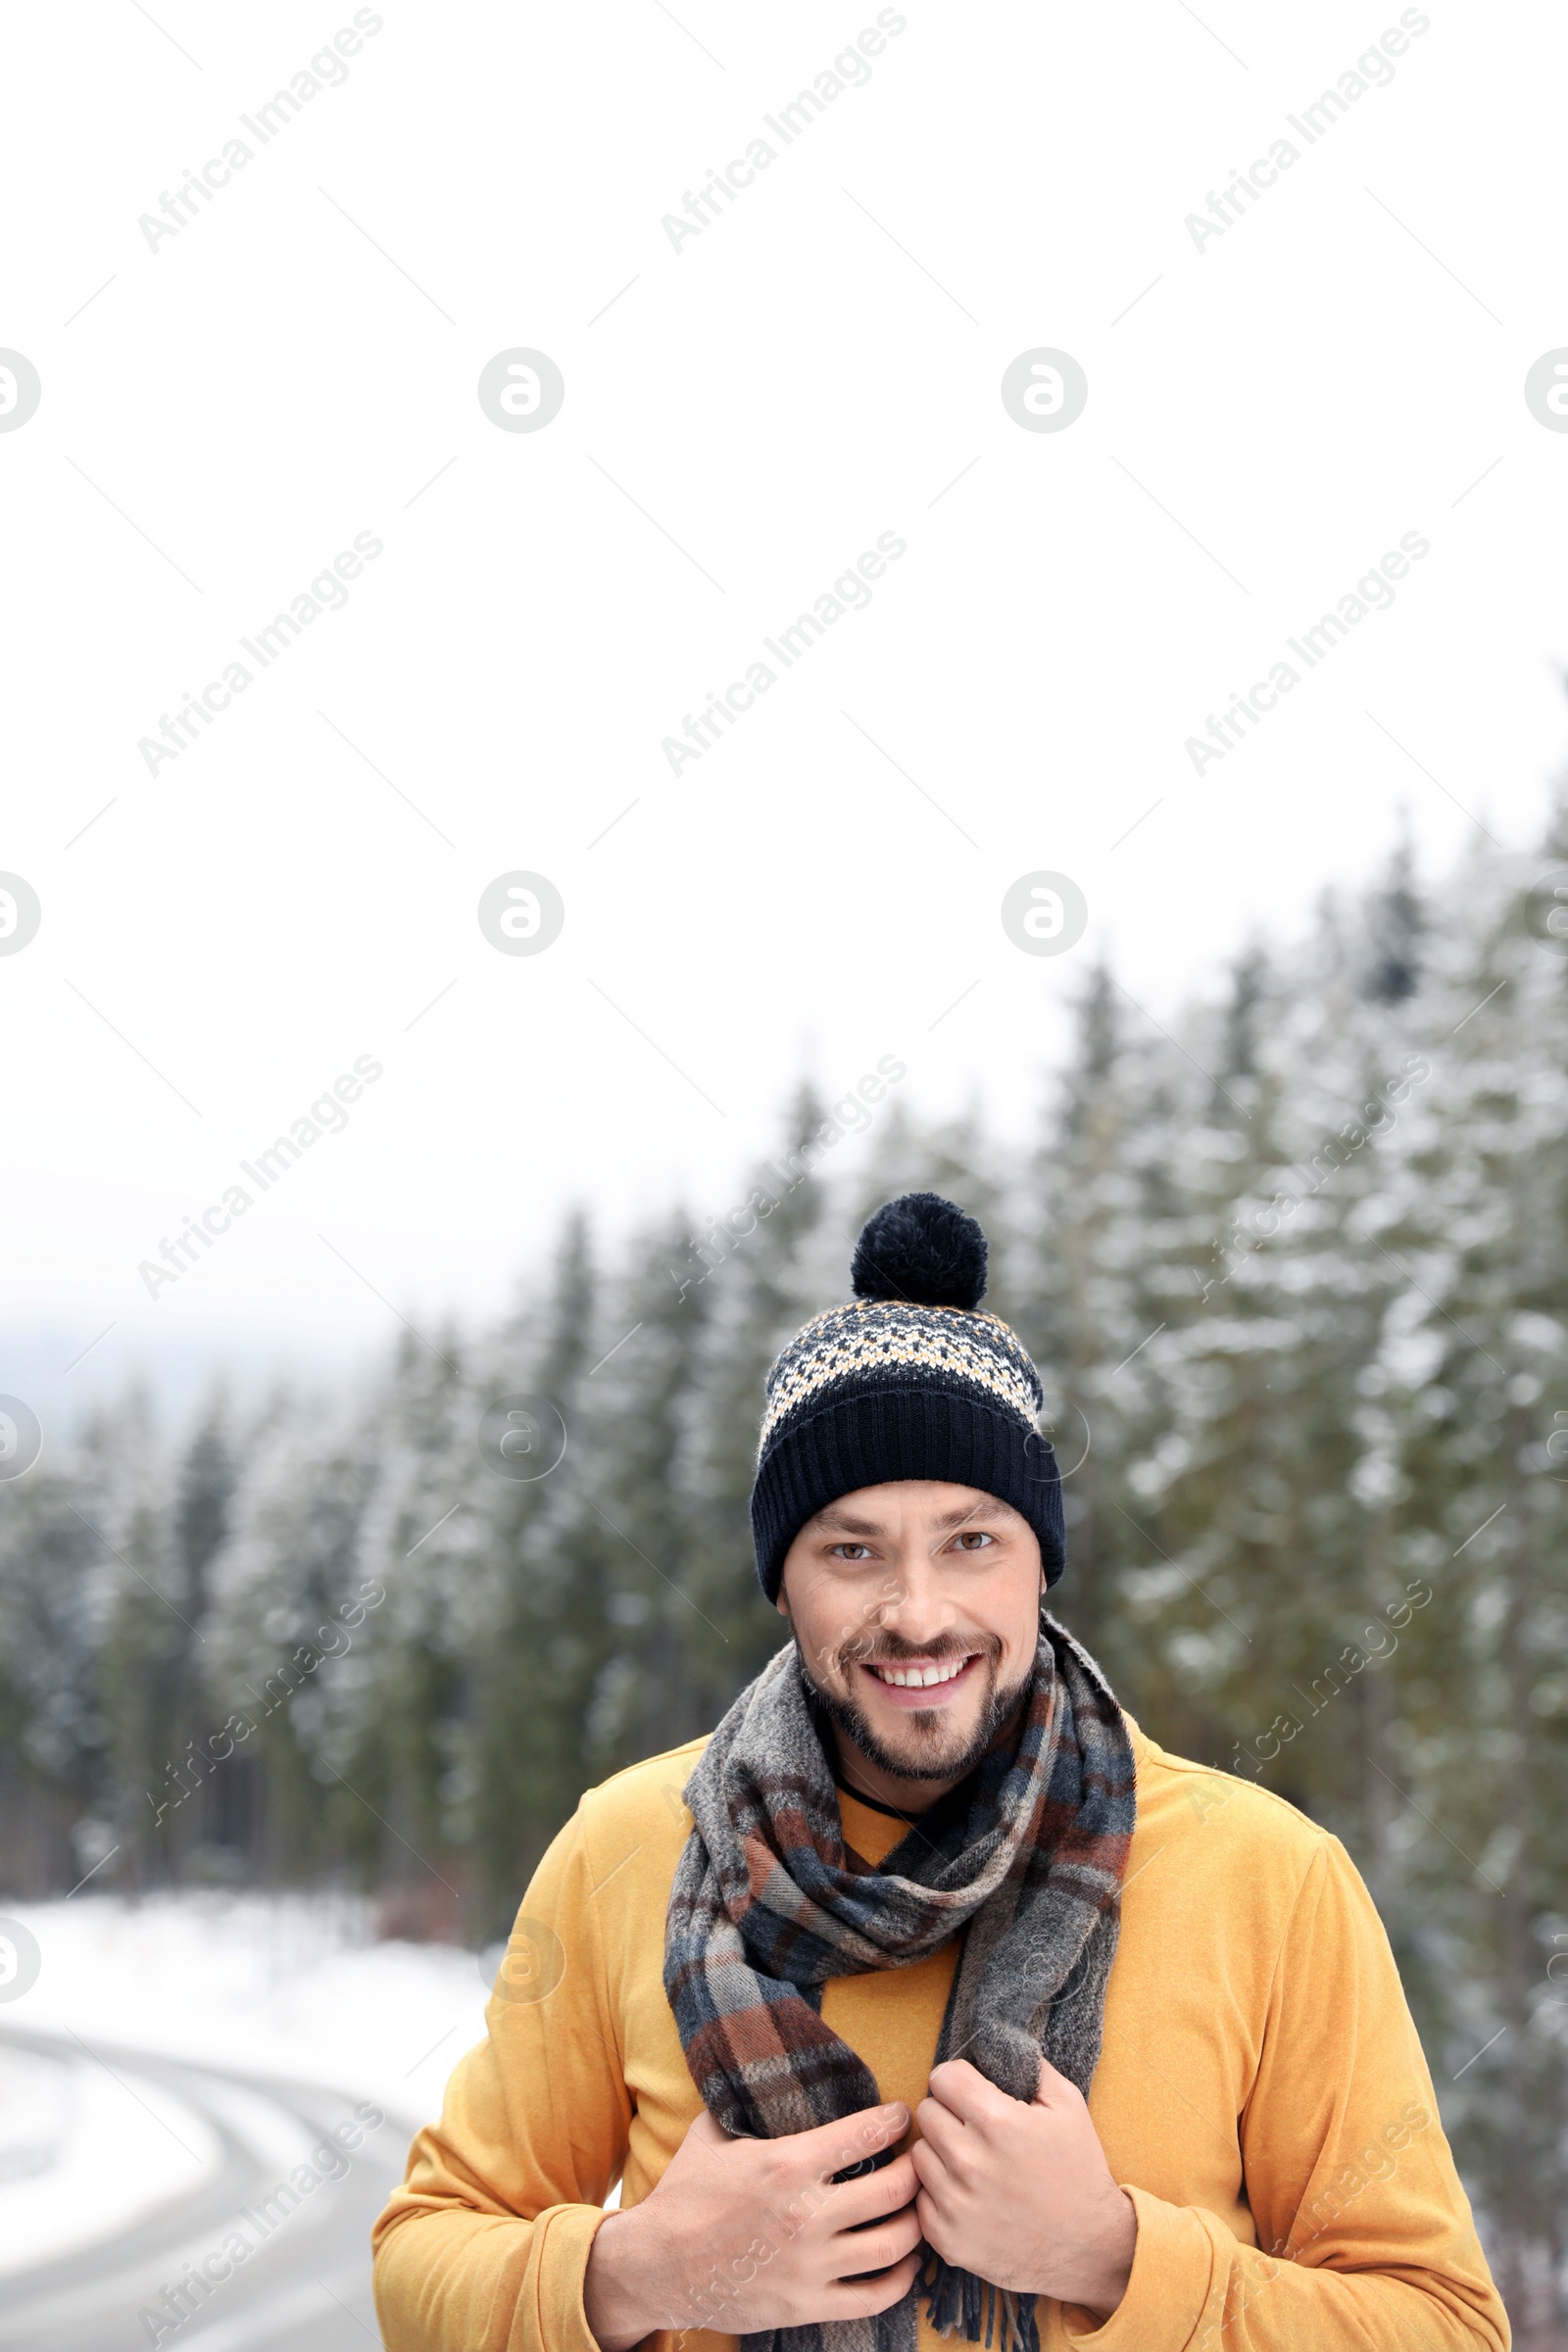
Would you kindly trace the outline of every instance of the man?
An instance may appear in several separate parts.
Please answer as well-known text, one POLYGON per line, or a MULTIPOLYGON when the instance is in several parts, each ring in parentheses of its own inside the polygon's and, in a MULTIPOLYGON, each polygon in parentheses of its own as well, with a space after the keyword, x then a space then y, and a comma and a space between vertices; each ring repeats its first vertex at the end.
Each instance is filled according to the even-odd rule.
POLYGON ((1280 1799, 1164 1753, 1121 1711, 1095 1664, 1041 1608, 1064 1565, 1059 1475, 1038 1429, 1039 1376, 1008 1327, 982 1311, 986 1244, 972 1218, 926 1193, 879 1210, 855 1253, 854 1303, 811 1320, 771 1368, 752 1510, 759 1575, 793 1635, 710 1737, 619 1774, 585 1796, 529 1887, 488 2013, 488 2038, 463 2060, 375 2231, 377 2299, 388 2352, 715 2352, 738 2335, 770 2352, 933 2352, 944 2337, 1020 2352, 1071 2343, 1101 2352, 1451 2352, 1509 2343, 1382 1927, 1344 1847, 1280 1799))

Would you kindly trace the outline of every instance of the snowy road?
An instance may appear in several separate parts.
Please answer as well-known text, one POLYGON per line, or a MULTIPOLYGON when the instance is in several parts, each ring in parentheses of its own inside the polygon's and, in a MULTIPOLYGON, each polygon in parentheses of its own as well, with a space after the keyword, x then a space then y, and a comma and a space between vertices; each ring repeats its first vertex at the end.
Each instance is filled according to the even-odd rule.
POLYGON ((0 2352, 129 2352, 153 2344, 216 2352, 358 2352, 379 2341, 369 2290, 368 2228, 403 2169, 408 2134, 373 2105, 311 2083, 237 2073, 8 2024, 0 2029, 0 2060, 28 2091, 36 2114, 75 2119, 69 2129, 44 2124, 0 2151, 12 2243, 0 2251, 0 2352), (108 2152, 120 2170, 111 2227, 93 2235, 94 2172, 107 2155, 90 2104, 106 2079, 126 2115, 126 2093, 140 2112, 140 2143, 121 2131, 108 2152), (143 2210, 127 2219, 126 2167, 137 2184, 143 2210), (27 2197, 39 2196, 36 2235, 26 2229, 27 2197))

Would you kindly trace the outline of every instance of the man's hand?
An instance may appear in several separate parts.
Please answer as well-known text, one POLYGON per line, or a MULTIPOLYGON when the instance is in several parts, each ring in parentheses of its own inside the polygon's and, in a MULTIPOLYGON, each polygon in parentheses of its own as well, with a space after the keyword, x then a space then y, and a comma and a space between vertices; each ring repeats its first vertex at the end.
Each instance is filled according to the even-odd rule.
POLYGON ((910 2152, 920 2185, 915 2207, 924 2237, 945 2260, 1004 2288, 1052 2296, 1107 2318, 1126 2292, 1137 2238, 1136 2209, 1113 2180, 1082 2094, 1043 2059, 1037 2098, 1027 2105, 997 2088, 964 2059, 937 2066, 915 2116, 922 2135, 910 2152))
POLYGON ((909 2126, 907 2107, 895 2102, 779 2139, 731 2138, 706 2110, 696 2120, 654 2190, 638 2205, 607 2217, 596 2232, 584 2280, 584 2312, 602 2352, 626 2352, 654 2329, 710 2328, 732 2335, 873 2315, 891 2307, 909 2289, 920 2265, 915 2175, 908 2153, 855 2180, 832 2184, 831 2176, 894 2144, 909 2126))

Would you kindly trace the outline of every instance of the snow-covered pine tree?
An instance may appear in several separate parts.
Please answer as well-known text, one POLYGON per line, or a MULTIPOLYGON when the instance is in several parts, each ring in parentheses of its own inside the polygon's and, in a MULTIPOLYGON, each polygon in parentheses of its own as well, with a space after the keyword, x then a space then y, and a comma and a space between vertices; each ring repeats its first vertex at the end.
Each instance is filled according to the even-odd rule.
POLYGON ((1127 1482, 1130 1460, 1162 1424, 1161 1384, 1151 1349, 1173 1319, 1172 1298, 1191 1298, 1198 1281, 1177 1213, 1174 1152, 1185 1122, 1184 1064, 1103 964, 1091 969, 1075 1007, 1074 1043, 1044 1105, 1039 1139, 1025 1162, 1010 1245, 1005 1230, 996 1238, 1011 1264, 1008 1296, 1048 1392, 1044 1418, 1063 1478, 1069 1566, 1053 1607, 1117 1679, 1144 1655, 1135 1602, 1170 1573, 1127 1482))
POLYGON ((843 1240, 843 1187, 833 1172, 842 1132, 812 1086, 803 1083, 786 1110, 778 1150, 743 1178, 735 1206, 695 1234, 683 1280, 696 1275, 688 1296, 705 1301, 705 1330, 694 1399, 692 1460, 694 1544, 689 1588, 703 1614, 688 1628, 696 1662, 698 1714, 710 1725, 787 1636, 787 1627, 762 1597, 756 1579, 748 1514, 767 1368, 784 1340, 810 1314, 847 1298, 851 1246, 843 1240))
POLYGON ((1562 1791, 1568 1785, 1568 1556, 1563 1544, 1568 1409, 1568 973, 1559 942, 1532 921, 1540 870, 1568 857, 1562 816, 1543 861, 1474 853, 1447 887, 1433 953, 1432 1069, 1401 1141, 1398 1188, 1379 1246, 1396 1255, 1402 1278, 1375 1367, 1384 1423, 1378 1454, 1400 1558, 1434 1592, 1408 1632, 1409 1672, 1389 1736, 1400 1795, 1396 1934, 1413 1954, 1412 1987, 1443 2098, 1521 2342, 1555 2345, 1568 2319, 1563 2270, 1568 2200, 1568 2005, 1550 1971, 1568 1978, 1568 1852, 1562 1791))
POLYGON ((376 1477, 375 1429, 364 1396, 354 1394, 331 1409, 320 1398, 272 1396, 239 1441, 240 1462, 224 1544, 210 1563, 206 1664, 214 1726, 206 1743, 215 1797, 225 1807, 229 1837, 240 1848, 249 1880, 265 1885, 310 1885, 345 1865, 370 1875, 378 1864, 384 1833, 374 1820, 368 1792, 358 1793, 321 1765, 322 1709, 315 1679, 319 1672, 345 1673, 351 1660, 330 1661, 342 1642, 333 1625, 360 1641, 360 1627, 345 1624, 363 1603, 360 1534, 376 1477))
POLYGON ((23 1478, 0 1485, 0 1886, 11 1896, 28 1900, 66 1892, 90 1869, 113 1884, 121 1793, 112 1769, 108 1730, 100 1702, 102 1544, 82 1515, 86 1503, 79 1462, 49 1455, 23 1478))
MULTIPOLYGON (((602 1289, 584 1216, 566 1219, 547 1281, 531 1282, 502 1328, 476 1348, 467 1492, 479 1564, 466 1630, 470 1649, 472 1809, 477 1929, 483 1935, 506 1934, 534 1864, 595 1774, 584 1765, 584 1724, 597 1674, 613 1640, 607 1609, 615 1538, 584 1498, 596 1493, 602 1422, 596 1367, 619 1332, 607 1339, 602 1289), (510 1400, 527 1398, 560 1414, 565 1437, 564 1457, 533 1479, 507 1479, 478 1458, 479 1418, 510 1400)), ((548 1461, 557 1442, 547 1411, 529 1415, 548 1461)))

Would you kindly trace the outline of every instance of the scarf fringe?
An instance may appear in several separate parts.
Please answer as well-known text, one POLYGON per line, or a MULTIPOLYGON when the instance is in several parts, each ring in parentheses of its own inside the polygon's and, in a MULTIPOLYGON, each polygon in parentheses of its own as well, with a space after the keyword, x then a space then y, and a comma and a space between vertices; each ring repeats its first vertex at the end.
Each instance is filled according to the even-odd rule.
POLYGON ((1004 2290, 936 2257, 935 2279, 925 2288, 928 2316, 935 2330, 945 2336, 959 2335, 991 2352, 994 2332, 997 2337, 996 2352, 1041 2352, 1034 2295, 1004 2290))

